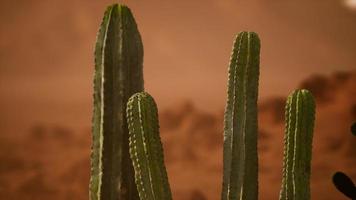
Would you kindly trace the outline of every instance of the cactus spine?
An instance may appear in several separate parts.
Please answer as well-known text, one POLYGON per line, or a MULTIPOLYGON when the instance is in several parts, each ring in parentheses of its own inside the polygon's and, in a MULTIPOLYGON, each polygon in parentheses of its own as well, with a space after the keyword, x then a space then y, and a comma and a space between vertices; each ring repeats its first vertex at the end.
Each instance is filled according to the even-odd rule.
POLYGON ((155 101, 148 93, 142 92, 134 95, 130 98, 127 104, 127 116, 130 138, 129 136, 130 153, 135 171, 135 178, 139 194, 141 200, 170 200, 172 199, 166 170, 164 164, 163 149, 159 134, 159 128, 157 108, 155 101))
POLYGON ((257 146, 257 105, 258 91, 259 69, 260 41, 257 34, 252 32, 240 32, 236 38, 233 47, 229 68, 228 92, 227 103, 224 118, 224 125, 223 176, 222 200, 234 200, 238 199, 257 200, 258 196, 258 169, 257 146))
POLYGON ((143 49, 140 35, 134 18, 129 8, 125 6, 115 4, 107 8, 97 36, 97 40, 95 48, 94 102, 92 136, 93 138, 91 160, 90 200, 133 200, 138 199, 138 193, 134 181, 134 173, 132 163, 129 156, 128 137, 128 131, 126 119, 126 103, 129 97, 136 92, 143 91, 143 49))
POLYGON ((310 199, 310 180, 311 164, 312 144, 314 123, 315 107, 314 99, 309 91, 302 89, 304 90, 296 90, 288 97, 286 107, 286 124, 285 139, 284 155, 283 174, 282 187, 280 195, 280 200, 306 200, 310 199))

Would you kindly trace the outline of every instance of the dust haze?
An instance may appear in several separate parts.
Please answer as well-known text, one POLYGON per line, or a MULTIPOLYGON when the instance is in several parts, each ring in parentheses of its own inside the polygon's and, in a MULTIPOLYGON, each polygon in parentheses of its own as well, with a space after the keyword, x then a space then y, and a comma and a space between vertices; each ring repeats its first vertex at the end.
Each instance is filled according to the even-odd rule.
MULTIPOLYGON (((318 108, 314 150, 312 183, 313 199, 343 199, 331 185, 330 177, 334 171, 345 170, 356 180, 356 171, 349 166, 355 166, 355 138, 351 138, 348 128, 352 121, 356 121, 355 111, 356 77, 356 13, 354 0, 292 1, 275 0, 271 1, 260 0, 240 1, 234 0, 160 1, 156 0, 148 1, 118 1, 128 5, 135 15, 144 43, 144 68, 145 88, 157 101, 161 115, 161 125, 169 176, 175 199, 218 199, 221 185, 222 115, 226 98, 227 70, 233 39, 238 32, 245 30, 258 32, 261 40, 260 111, 260 181, 261 195, 268 199, 277 198, 279 188, 282 162, 283 111, 284 100, 288 93, 301 86, 310 88, 318 99, 318 108), (331 195, 324 196, 326 190, 331 195)), ((1 142, 0 161, 0 192, 3 199, 77 199, 88 199, 88 190, 91 113, 92 109, 93 50, 97 31, 106 6, 116 1, 91 1, 67 0, 59 1, 9 0, 0 2, 0 120, 1 142)))

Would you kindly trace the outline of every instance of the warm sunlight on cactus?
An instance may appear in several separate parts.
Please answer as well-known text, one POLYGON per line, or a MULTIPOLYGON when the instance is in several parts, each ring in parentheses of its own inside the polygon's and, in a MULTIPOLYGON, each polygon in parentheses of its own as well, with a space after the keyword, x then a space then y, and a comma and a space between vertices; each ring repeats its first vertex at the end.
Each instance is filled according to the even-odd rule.
POLYGON ((143 90, 143 49, 140 35, 137 29, 136 23, 129 8, 122 5, 109 6, 105 14, 97 38, 95 50, 94 102, 93 119, 93 139, 91 161, 90 200, 101 200, 128 199, 133 200, 138 199, 138 195, 134 180, 134 173, 131 160, 129 154, 128 140, 129 136, 126 121, 126 103, 129 97, 136 92, 143 90))

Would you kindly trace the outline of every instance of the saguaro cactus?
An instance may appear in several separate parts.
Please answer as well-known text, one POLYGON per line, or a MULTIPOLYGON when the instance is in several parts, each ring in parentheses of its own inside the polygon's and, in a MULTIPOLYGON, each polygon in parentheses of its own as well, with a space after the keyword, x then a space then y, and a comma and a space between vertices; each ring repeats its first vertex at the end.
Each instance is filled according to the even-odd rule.
POLYGON ((257 34, 252 32, 241 32, 236 38, 233 47, 232 55, 230 59, 228 83, 228 92, 227 103, 224 118, 224 146, 223 155, 224 159, 223 168, 223 179, 222 200, 234 200, 238 199, 257 200, 258 196, 258 169, 257 146, 257 106, 258 90, 259 68, 260 41, 257 34))
POLYGON ((286 121, 285 140, 284 155, 283 174, 282 187, 280 195, 280 200, 306 200, 310 199, 310 178, 311 166, 312 144, 314 123, 315 107, 315 103, 310 91, 304 90, 296 90, 288 97, 286 107, 286 121))
POLYGON ((108 7, 105 14, 97 36, 97 42, 95 48, 94 102, 92 136, 93 138, 91 160, 90 200, 132 200, 139 199, 137 189, 134 180, 134 170, 129 156, 128 137, 128 131, 126 119, 126 104, 129 97, 136 92, 143 91, 143 49, 140 35, 134 18, 129 8, 125 6, 116 4, 108 7))
MULTIPOLYGON (((128 7, 116 4, 108 7, 99 30, 95 50, 94 102, 92 134, 93 138, 91 160, 90 200, 171 200, 172 196, 164 163, 162 144, 160 140, 157 107, 152 97, 147 93, 143 92, 143 45, 133 15, 128 7)), ((258 175, 257 134, 258 130, 257 115, 258 84, 259 80, 260 42, 258 35, 252 32, 240 32, 235 40, 229 66, 228 95, 224 119, 224 135, 222 200, 258 200, 258 175)), ((306 90, 297 90, 288 97, 286 109, 286 126, 283 179, 280 200, 306 200, 310 199, 309 181, 315 105, 312 95, 306 90)))
POLYGON ((153 98, 147 93, 143 92, 133 95, 129 100, 127 106, 127 117, 130 134, 130 154, 134 165, 136 182, 141 200, 172 200, 167 174, 164 164, 163 150, 159 134, 159 129, 157 107, 153 98))

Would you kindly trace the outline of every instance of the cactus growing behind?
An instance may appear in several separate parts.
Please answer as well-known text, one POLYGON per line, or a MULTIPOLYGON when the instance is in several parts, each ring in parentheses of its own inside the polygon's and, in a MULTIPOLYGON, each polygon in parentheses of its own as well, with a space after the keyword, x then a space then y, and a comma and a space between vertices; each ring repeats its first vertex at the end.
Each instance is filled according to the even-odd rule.
POLYGON ((224 130, 223 171, 224 169, 223 178, 222 200, 231 200, 240 199, 257 200, 258 196, 258 169, 257 146, 257 106, 258 90, 259 68, 260 41, 258 35, 252 32, 241 32, 236 38, 233 47, 233 51, 230 59, 228 83, 228 92, 227 103, 224 118, 224 130))
POLYGON ((351 132, 355 137, 356 135, 356 122, 355 123, 354 122, 350 128, 351 132))
POLYGON ((341 172, 336 172, 333 176, 333 182, 336 188, 342 193, 349 198, 353 200, 355 200, 356 198, 356 189, 355 185, 351 179, 351 178, 346 175, 345 173, 341 172))
POLYGON ((127 117, 130 136, 129 141, 131 158, 135 169, 135 177, 137 186, 141 200, 170 200, 172 199, 166 170, 164 164, 163 149, 159 134, 159 128, 157 108, 155 101, 147 92, 142 92, 134 95, 130 98, 127 104, 127 117))
MULTIPOLYGON (((345 173, 341 172, 336 172, 333 176, 333 178, 332 179, 335 186, 338 190, 346 196, 353 200, 356 200, 356 187, 351 178, 346 175, 345 173)), ((355 136, 356 134, 356 123, 353 123, 350 128, 351 133, 355 136)))
POLYGON ((280 200, 299 200, 301 199, 306 200, 310 199, 310 176, 311 166, 312 144, 314 123, 315 105, 314 99, 309 91, 302 89, 304 90, 296 90, 288 97, 286 107, 286 121, 285 140, 284 155, 283 174, 282 187, 280 195, 280 200))
POLYGON ((139 199, 138 194, 134 180, 134 170, 129 156, 128 137, 128 131, 126 119, 126 103, 129 97, 136 92, 143 91, 143 50, 141 38, 135 21, 129 8, 125 6, 115 4, 107 8, 97 36, 97 40, 95 48, 94 102, 93 119, 93 128, 92 126, 93 138, 91 160, 90 200, 134 200, 139 199))

